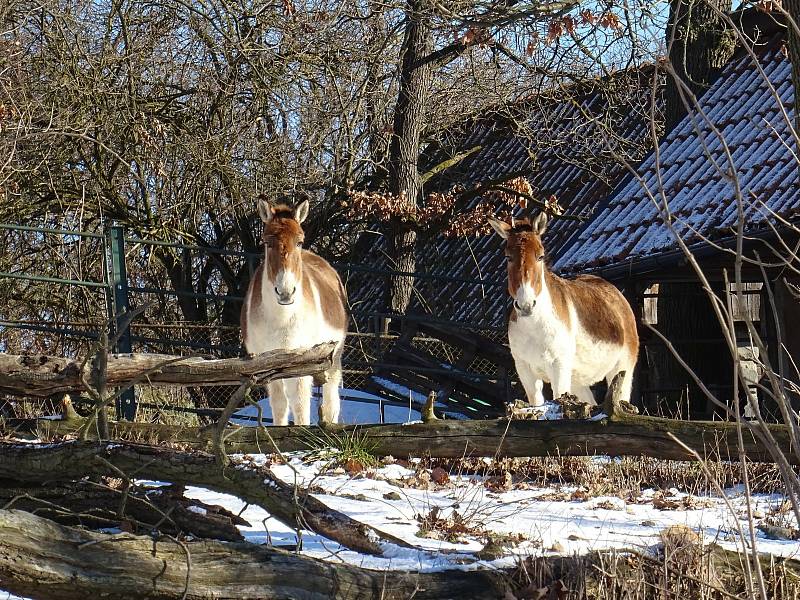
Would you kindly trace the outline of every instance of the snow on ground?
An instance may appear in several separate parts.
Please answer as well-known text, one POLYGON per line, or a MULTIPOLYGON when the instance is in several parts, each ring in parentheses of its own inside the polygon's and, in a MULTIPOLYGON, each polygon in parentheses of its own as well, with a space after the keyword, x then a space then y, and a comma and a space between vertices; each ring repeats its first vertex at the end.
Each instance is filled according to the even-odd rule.
MULTIPOLYGON (((418 550, 391 547, 385 558, 369 557, 343 549, 334 542, 309 532, 302 533, 303 553, 314 557, 340 560, 356 565, 379 569, 439 570, 449 568, 503 567, 513 565, 517 556, 548 554, 582 554, 593 550, 627 548, 645 551, 659 543, 659 532, 672 525, 686 525, 702 535, 706 542, 715 542, 726 548, 742 550, 739 528, 747 532, 745 501, 741 491, 729 490, 727 494, 736 514, 731 514, 722 498, 689 496, 676 490, 667 491, 645 490, 633 500, 612 496, 591 497, 575 486, 536 487, 524 484, 505 491, 480 476, 450 476, 441 485, 419 479, 420 471, 394 463, 353 476, 325 469, 325 461, 304 462, 302 455, 292 455, 289 464, 272 465, 273 472, 287 482, 313 487, 316 498, 360 521, 414 545, 418 550), (482 530, 480 534, 459 533, 453 541, 419 536, 420 526, 417 515, 427 516, 438 506, 438 518, 448 518, 457 512, 467 527, 482 530), (487 560, 476 559, 474 553, 483 550, 487 532, 493 538, 513 541, 487 560)), ((240 528, 250 542, 292 546, 298 542, 294 531, 273 519, 259 507, 248 506, 241 515, 253 526, 240 528)), ((758 551, 788 557, 800 557, 800 542, 771 540, 759 534, 756 540, 758 551)), ((239 512, 245 504, 235 498, 196 487, 188 489, 186 495, 239 512)), ((776 495, 756 495, 754 509, 763 517, 779 507, 785 499, 776 495)), ((264 455, 247 455, 245 459, 263 465, 264 455)))
MULTIPOLYGON (((388 545, 384 557, 364 556, 310 531, 301 532, 302 553, 316 558, 342 561, 367 568, 424 571, 502 567, 513 566, 519 556, 583 554, 595 550, 622 548, 648 552, 659 543, 659 533, 673 525, 688 526, 708 541, 741 552, 743 539, 748 541, 745 498, 740 488, 725 491, 734 511, 718 496, 693 496, 674 490, 643 489, 639 494, 596 496, 575 485, 536 485, 474 475, 450 475, 439 469, 436 473, 421 467, 419 461, 400 461, 348 475, 342 468, 331 468, 331 460, 319 460, 319 454, 292 453, 286 465, 264 455, 240 455, 231 457, 246 464, 262 465, 272 460, 271 470, 284 481, 311 488, 315 496, 329 506, 415 546, 411 549, 388 545), (456 521, 460 527, 430 526, 456 521)), ((271 518, 267 512, 231 496, 196 487, 188 487, 185 495, 238 512, 251 526, 239 528, 249 542, 293 549, 299 544, 295 530, 271 518)), ((342 422, 378 422, 379 409, 370 394, 344 389, 342 422)), ((800 558, 800 541, 769 540, 759 530, 755 540, 758 551, 786 557, 800 558)), ((757 516, 756 523, 777 513, 786 500, 781 495, 755 495, 752 509, 757 516)), ((419 413, 404 407, 384 406, 387 422, 405 422, 418 419, 419 413)), ((544 419, 558 418, 560 406, 548 404, 535 415, 544 419)), ((258 414, 251 405, 236 413, 242 416, 258 414)), ((1 591, 0 600, 25 600, 1 591)), ((265 399, 260 401, 265 417, 269 417, 269 402, 265 399)), ((616 459, 594 457, 601 465, 616 459)), ((310 413, 316 418, 316 399, 310 413)), ((241 420, 241 425, 252 425, 253 421, 241 420)))
MULTIPOLYGON (((301 533, 302 554, 322 559, 341 561, 366 568, 420 571, 511 567, 519 556, 582 554, 594 550, 622 548, 647 552, 659 544, 659 533, 672 525, 688 526, 708 541, 736 551, 743 549, 740 531, 747 532, 745 497, 739 487, 725 491, 734 513, 727 508, 722 498, 711 496, 693 496, 674 490, 643 489, 639 494, 595 496, 578 486, 553 484, 541 486, 476 475, 449 475, 441 469, 427 470, 417 461, 399 461, 350 475, 315 454, 291 452, 288 464, 275 462, 275 457, 260 455, 237 455, 230 457, 246 466, 271 464, 272 472, 285 481, 311 488, 318 499, 360 521, 416 546, 412 550, 390 544, 384 557, 366 556, 346 549, 331 540, 307 531, 301 533), (450 541, 421 527, 420 518, 433 514, 440 519, 452 518, 457 512, 464 526, 450 541), (488 538, 503 542, 484 548, 488 538)), ((299 543, 295 530, 275 520, 260 507, 249 505, 232 496, 197 487, 187 487, 186 495, 212 505, 220 505, 248 520, 250 527, 239 527, 247 541, 292 549, 299 543)), ((758 551, 793 558, 800 557, 800 541, 771 540, 758 533, 756 541, 758 551)), ((779 495, 755 495, 753 508, 759 520, 780 510, 786 499, 779 495)), ((0 600, 19 600, 0 590, 0 600)), ((601 465, 616 459, 594 457, 601 465)))
MULTIPOLYGON (((358 390, 340 388, 341 406, 340 422, 345 424, 368 423, 380 423, 380 403, 383 399, 372 394, 358 390)), ((421 417, 419 411, 412 409, 408 406, 399 406, 383 403, 385 423, 396 423, 417 420, 421 417)), ((236 412, 231 420, 234 424, 246 426, 257 424, 253 419, 239 419, 235 417, 258 417, 258 411, 255 406, 249 405, 236 412)), ((312 424, 316 424, 318 417, 318 407, 321 401, 319 394, 315 391, 311 403, 310 415, 312 424)), ((271 410, 268 398, 264 398, 257 401, 262 410, 262 419, 271 419, 271 410)))

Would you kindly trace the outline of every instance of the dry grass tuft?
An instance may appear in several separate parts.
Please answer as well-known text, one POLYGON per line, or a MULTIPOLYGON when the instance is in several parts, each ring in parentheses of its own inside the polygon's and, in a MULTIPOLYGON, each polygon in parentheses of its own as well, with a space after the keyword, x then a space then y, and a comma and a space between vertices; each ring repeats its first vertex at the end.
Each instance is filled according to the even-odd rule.
MULTIPOLYGON (((603 457, 563 457, 491 459, 469 457, 461 459, 426 459, 420 466, 431 470, 438 467, 454 474, 512 478, 514 487, 564 485, 574 485, 585 489, 590 496, 613 495, 628 499, 636 498, 642 490, 652 488, 666 490, 674 488, 687 494, 706 495, 715 492, 715 487, 697 462, 663 460, 646 457, 625 457, 610 459, 603 457)), ((774 464, 748 462, 747 471, 753 493, 782 493, 783 487, 778 469, 774 464)), ((732 462, 708 461, 706 466, 722 487, 731 487, 742 483, 741 465, 732 462)))

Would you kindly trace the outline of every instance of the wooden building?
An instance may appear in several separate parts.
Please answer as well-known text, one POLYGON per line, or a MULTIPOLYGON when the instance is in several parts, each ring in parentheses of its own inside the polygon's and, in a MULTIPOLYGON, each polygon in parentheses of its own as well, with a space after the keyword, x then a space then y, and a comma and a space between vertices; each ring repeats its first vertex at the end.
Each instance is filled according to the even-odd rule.
POLYGON ((735 286, 737 233, 741 224, 743 259, 741 268, 746 294, 744 302, 732 305, 738 357, 746 364, 748 384, 756 390, 764 372, 758 362, 768 360, 776 371, 783 370, 788 378, 797 383, 800 360, 800 313, 791 286, 799 273, 797 220, 800 213, 800 149, 794 128, 795 104, 785 29, 772 16, 751 10, 737 15, 745 34, 756 40, 741 46, 693 110, 662 139, 657 152, 651 152, 598 208, 590 222, 586 223, 552 265, 562 275, 592 272, 616 283, 625 290, 640 317, 642 346, 636 388, 647 411, 697 415, 719 413, 650 327, 660 330, 708 387, 722 402, 730 402, 733 394, 733 355, 698 274, 676 241, 677 235, 687 244, 714 293, 724 304, 735 286), (746 321, 750 320, 769 351, 764 355, 751 334, 746 321))

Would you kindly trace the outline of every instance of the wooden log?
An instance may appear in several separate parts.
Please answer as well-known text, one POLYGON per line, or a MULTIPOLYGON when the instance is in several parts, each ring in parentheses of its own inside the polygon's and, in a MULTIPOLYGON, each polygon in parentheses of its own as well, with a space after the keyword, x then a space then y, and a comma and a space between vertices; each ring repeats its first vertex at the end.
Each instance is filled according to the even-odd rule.
POLYGON ((0 506, 28 511, 68 526, 78 525, 91 528, 122 527, 131 532, 146 533, 156 530, 168 535, 188 535, 225 541, 245 541, 237 526, 250 524, 220 506, 209 505, 198 500, 184 497, 183 486, 169 486, 154 488, 115 489, 85 480, 43 486, 14 484, 6 487, 5 481, 0 480, 0 506))
POLYGON ((86 598, 149 599, 267 598, 272 599, 304 598, 310 600, 336 598, 359 599, 435 599, 458 598, 494 599, 503 596, 506 586, 501 573, 482 571, 454 571, 434 573, 383 572, 320 560, 248 543, 228 543, 200 540, 177 542, 171 539, 127 534, 110 535, 65 527, 22 511, 0 509, 0 586, 18 594, 53 600, 82 600, 86 598))
POLYGON ((247 502, 263 507, 275 518, 292 527, 311 530, 331 539, 350 549, 367 554, 382 555, 387 543, 408 547, 407 542, 359 522, 340 512, 330 508, 312 496, 278 478, 267 468, 240 468, 235 464, 225 467, 220 466, 214 456, 199 452, 182 452, 167 448, 128 443, 92 442, 70 442, 58 444, 16 444, 0 441, 0 478, 26 483, 62 482, 76 480, 89 476, 103 476, 118 477, 121 472, 129 477, 146 478, 179 484, 196 485, 236 496, 247 502))
MULTIPOLYGON (((22 511, 0 509, 0 588, 18 594, 51 600, 81 600, 85 598, 148 599, 152 600, 186 598, 190 600, 211 598, 244 599, 401 599, 474 600, 507 598, 626 597, 635 594, 637 598, 687 597, 751 597, 745 591, 742 561, 748 558, 713 546, 679 554, 685 561, 645 556, 624 550, 599 552, 584 556, 525 557, 518 569, 454 570, 428 573, 371 570, 336 562, 328 562, 249 543, 223 543, 206 540, 177 541, 172 538, 100 533, 66 527, 22 511)), ((778 589, 788 598, 797 596, 800 564, 792 559, 779 560, 763 554, 760 559, 768 590, 778 589)))
MULTIPOLYGON (((359 439, 364 447, 376 456, 417 457, 424 455, 440 458, 458 458, 465 456, 529 457, 544 456, 646 456, 663 459, 695 461, 695 457, 669 437, 674 435, 704 458, 738 461, 736 424, 732 422, 710 421, 684 421, 623 413, 598 421, 578 420, 540 421, 526 420, 438 420, 427 423, 378 425, 328 426, 322 431, 315 427, 229 427, 225 435, 226 450, 231 453, 269 453, 274 451, 273 441, 281 451, 295 451, 324 446, 337 437, 359 439)), ((210 450, 212 432, 208 429, 156 424, 114 422, 110 424, 111 438, 154 443, 164 443, 210 450)), ((30 420, 17 423, 17 431, 32 431, 43 439, 74 434, 83 421, 30 420)), ((745 427, 744 434, 745 455, 752 461, 773 462, 770 452, 745 427)), ((792 464, 798 464, 796 453, 791 451, 789 434, 786 426, 772 425, 770 429, 783 453, 792 464)))
MULTIPOLYGON (((308 349, 278 350, 243 358, 208 360, 197 357, 184 357, 154 354, 113 354, 108 356, 106 382, 109 387, 117 387, 137 382, 158 386, 173 386, 180 385, 203 386, 238 384, 244 379, 254 378, 261 381, 321 373, 330 367, 335 342, 331 342, 308 349)), ((85 390, 84 380, 92 381, 93 360, 84 365, 78 360, 40 355, 18 355, 0 354, 0 392, 14 394, 42 396, 85 390)))

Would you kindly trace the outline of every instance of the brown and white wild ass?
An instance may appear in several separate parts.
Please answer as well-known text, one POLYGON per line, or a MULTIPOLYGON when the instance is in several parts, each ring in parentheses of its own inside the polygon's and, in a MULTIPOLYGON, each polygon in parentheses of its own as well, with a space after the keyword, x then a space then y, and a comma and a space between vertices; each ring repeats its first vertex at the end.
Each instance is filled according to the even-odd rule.
MULTIPOLYGON (((248 353, 254 354, 277 349, 301 348, 332 341, 337 342, 332 367, 326 372, 327 380, 323 387, 322 420, 332 423, 337 422, 340 410, 339 385, 341 381, 341 359, 348 323, 345 289, 337 273, 326 260, 302 248, 305 235, 301 226, 309 211, 308 200, 295 207, 272 203, 262 199, 258 203, 259 214, 264 224, 263 235, 265 258, 253 277, 246 295, 241 315, 243 342, 248 353)), ((310 421, 310 401, 312 390, 312 376, 272 381, 268 386, 274 425, 287 425, 290 407, 296 424, 308 425, 310 421)))
POLYGON ((627 301, 617 288, 599 277, 583 275, 571 280, 561 278, 548 271, 544 261, 545 252, 541 238, 547 223, 547 215, 541 212, 536 218, 513 220, 512 225, 490 217, 490 225, 505 241, 508 266, 508 292, 514 300, 508 327, 509 344, 518 373, 530 403, 537 407, 543 405, 542 380, 550 382, 556 399, 565 393, 575 394, 581 401, 596 404, 589 386, 604 379, 609 383, 618 372, 625 371, 621 392, 623 401, 630 401, 632 378, 637 358, 639 342, 634 315, 627 301))

